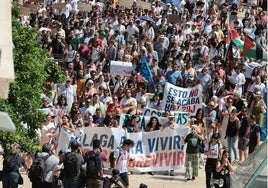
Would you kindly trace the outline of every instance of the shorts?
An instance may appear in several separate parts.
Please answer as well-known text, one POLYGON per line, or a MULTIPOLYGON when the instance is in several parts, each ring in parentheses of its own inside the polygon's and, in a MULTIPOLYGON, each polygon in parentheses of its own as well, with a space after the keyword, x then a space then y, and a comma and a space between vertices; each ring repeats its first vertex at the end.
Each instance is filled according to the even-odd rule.
POLYGON ((246 151, 248 147, 248 143, 247 139, 241 138, 239 138, 238 143, 238 149, 244 151, 246 151))
POLYGON ((121 174, 119 175, 122 181, 122 182, 125 186, 129 186, 129 176, 127 172, 123 173, 119 173, 121 174))

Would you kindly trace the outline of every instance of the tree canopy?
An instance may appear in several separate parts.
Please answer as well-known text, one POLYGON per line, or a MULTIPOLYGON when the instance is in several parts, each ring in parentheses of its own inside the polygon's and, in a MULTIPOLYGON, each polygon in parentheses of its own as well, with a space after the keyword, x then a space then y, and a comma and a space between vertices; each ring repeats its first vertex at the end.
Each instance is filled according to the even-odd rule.
POLYGON ((12 143, 16 142, 26 151, 32 151, 38 149, 38 145, 36 141, 36 131, 41 125, 45 117, 44 113, 40 111, 41 101, 41 95, 48 92, 49 90, 46 86, 45 82, 59 82, 63 80, 63 73, 59 67, 53 62, 47 58, 47 50, 42 49, 38 41, 38 35, 35 28, 27 28, 21 25, 18 21, 18 15, 19 9, 16 7, 12 7, 12 34, 14 47, 13 52, 15 75, 15 82, 10 85, 10 89, 8 99, 4 100, 0 100, 0 111, 5 111, 9 114, 16 127, 16 131, 12 132, 0 131, 0 143, 6 151, 12 143))

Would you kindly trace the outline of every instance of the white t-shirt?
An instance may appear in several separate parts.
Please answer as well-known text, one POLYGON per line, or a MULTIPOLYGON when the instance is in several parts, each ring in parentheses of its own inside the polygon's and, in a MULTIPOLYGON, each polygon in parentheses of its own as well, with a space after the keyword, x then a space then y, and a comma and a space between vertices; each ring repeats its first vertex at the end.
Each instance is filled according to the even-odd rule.
POLYGON ((121 147, 120 150, 118 147, 114 152, 114 158, 117 158, 117 165, 116 169, 120 171, 120 173, 124 173, 128 172, 127 163, 129 155, 129 154, 125 149, 124 151, 121 147))
POLYGON ((213 153, 207 155, 207 158, 216 159, 218 159, 219 156, 218 156, 220 148, 221 148, 220 144, 216 143, 215 146, 213 143, 209 143, 207 144, 206 144, 204 149, 205 151, 212 150, 213 150, 213 153))

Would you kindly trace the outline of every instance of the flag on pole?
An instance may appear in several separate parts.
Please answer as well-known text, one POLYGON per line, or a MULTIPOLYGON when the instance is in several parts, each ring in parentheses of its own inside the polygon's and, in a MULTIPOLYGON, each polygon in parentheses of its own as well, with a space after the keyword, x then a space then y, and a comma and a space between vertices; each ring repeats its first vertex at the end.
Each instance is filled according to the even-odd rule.
POLYGON ((150 69, 145 56, 144 55, 141 59, 141 67, 140 72, 142 76, 143 77, 148 81, 150 81, 151 80, 153 76, 152 77, 152 73, 150 69))
POLYGON ((248 36, 245 36, 243 51, 242 52, 242 56, 257 59, 264 60, 268 60, 267 55, 267 51, 258 43, 252 39, 248 36))

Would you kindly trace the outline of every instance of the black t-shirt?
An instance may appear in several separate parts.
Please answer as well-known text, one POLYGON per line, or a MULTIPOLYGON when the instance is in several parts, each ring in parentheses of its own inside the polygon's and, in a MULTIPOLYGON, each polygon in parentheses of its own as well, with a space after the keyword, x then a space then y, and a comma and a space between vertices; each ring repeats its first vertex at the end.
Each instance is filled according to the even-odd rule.
POLYGON ((200 149, 199 149, 201 144, 201 140, 195 135, 192 133, 191 133, 187 135, 185 139, 185 141, 187 144, 186 153, 193 154, 199 153, 200 149))
POLYGON ((237 133, 238 130, 236 125, 236 121, 238 121, 240 120, 236 120, 232 122, 229 120, 226 131, 226 136, 230 137, 234 137, 237 133))
POLYGON ((243 117, 241 121, 241 125, 239 129, 239 137, 241 138, 245 136, 246 131, 247 127, 250 127, 251 126, 250 123, 249 117, 243 117))
POLYGON ((223 167, 219 173, 218 174, 219 177, 217 178, 222 178, 224 181, 224 183, 222 187, 225 188, 230 188, 230 171, 228 165, 227 166, 223 166, 223 167))

